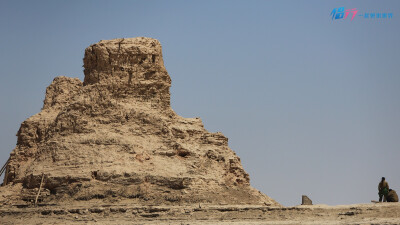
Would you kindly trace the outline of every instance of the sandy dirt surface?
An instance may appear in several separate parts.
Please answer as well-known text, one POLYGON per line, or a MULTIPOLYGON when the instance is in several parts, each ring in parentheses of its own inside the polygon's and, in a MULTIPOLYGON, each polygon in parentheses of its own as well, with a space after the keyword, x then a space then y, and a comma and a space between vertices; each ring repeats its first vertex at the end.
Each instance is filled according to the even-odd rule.
POLYGON ((363 204, 332 206, 322 205, 287 207, 272 207, 252 205, 198 205, 176 206, 153 206, 105 205, 92 206, 84 205, 76 205, 72 207, 46 206, 19 208, 15 206, 0 209, 0 224, 150 224, 193 225, 208 224, 217 224, 224 225, 233 224, 237 225, 242 224, 332 224, 400 224, 400 203, 384 203, 372 204, 363 204))

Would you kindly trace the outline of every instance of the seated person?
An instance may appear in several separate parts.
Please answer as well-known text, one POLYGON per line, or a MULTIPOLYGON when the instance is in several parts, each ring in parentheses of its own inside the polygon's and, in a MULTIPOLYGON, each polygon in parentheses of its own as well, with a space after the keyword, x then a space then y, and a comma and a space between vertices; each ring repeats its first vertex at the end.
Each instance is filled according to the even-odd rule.
POLYGON ((397 202, 399 201, 398 196, 396 192, 397 191, 395 191, 391 189, 390 188, 387 196, 387 202, 397 202))

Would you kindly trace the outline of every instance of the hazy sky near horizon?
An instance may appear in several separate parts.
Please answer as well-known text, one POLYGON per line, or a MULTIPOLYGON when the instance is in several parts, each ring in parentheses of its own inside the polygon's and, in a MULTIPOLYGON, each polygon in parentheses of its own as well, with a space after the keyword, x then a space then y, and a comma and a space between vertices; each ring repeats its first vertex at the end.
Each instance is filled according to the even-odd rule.
POLYGON ((377 198, 377 186, 381 176, 385 176, 391 188, 400 192, 400 1, 153 1, 1 1, 0 6, 0 162, 2 167, 16 143, 16 134, 22 121, 41 111, 46 88, 56 76, 63 75, 83 79, 82 58, 86 47, 101 40, 142 36, 157 38, 163 46, 164 63, 172 79, 171 96, 172 108, 180 115, 186 117, 201 117, 206 129, 213 132, 220 131, 229 138, 229 145, 241 159, 253 186, 286 206, 301 204, 301 195, 306 194, 317 204, 338 204, 365 203, 377 198), (359 10, 354 20, 331 20, 330 12, 339 7, 359 10), (393 19, 368 19, 358 16, 362 13, 393 13, 393 19))

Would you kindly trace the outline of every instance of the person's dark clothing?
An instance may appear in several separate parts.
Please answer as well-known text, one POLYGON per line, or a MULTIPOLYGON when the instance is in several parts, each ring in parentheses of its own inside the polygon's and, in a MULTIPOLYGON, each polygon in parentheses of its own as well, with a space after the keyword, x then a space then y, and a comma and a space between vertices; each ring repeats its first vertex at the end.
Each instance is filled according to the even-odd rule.
POLYGON ((382 197, 383 197, 383 201, 385 202, 387 201, 387 196, 389 191, 389 187, 388 183, 384 180, 383 180, 379 183, 378 187, 379 193, 378 192, 379 196, 379 202, 381 202, 382 201, 382 197))

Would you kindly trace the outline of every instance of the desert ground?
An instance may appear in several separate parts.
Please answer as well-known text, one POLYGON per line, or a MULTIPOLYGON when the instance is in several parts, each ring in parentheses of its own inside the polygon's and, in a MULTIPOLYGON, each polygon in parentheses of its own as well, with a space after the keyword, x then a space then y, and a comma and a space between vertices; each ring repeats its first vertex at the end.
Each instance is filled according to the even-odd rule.
POLYGON ((242 224, 258 225, 265 224, 337 224, 400 224, 400 203, 378 203, 330 206, 326 205, 318 205, 287 207, 273 207, 258 205, 207 205, 157 206, 109 205, 102 205, 100 201, 98 205, 75 205, 67 207, 45 205, 36 207, 16 206, 2 207, 0 210, 0 223, 5 225, 18 224, 150 224, 192 225, 209 224, 217 224, 224 225, 233 224, 237 225, 242 224))

